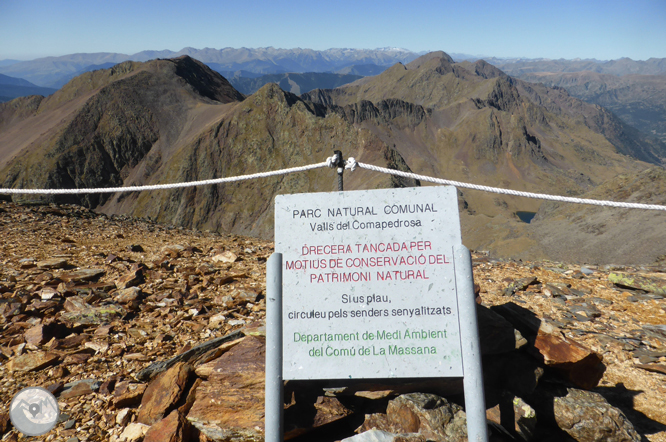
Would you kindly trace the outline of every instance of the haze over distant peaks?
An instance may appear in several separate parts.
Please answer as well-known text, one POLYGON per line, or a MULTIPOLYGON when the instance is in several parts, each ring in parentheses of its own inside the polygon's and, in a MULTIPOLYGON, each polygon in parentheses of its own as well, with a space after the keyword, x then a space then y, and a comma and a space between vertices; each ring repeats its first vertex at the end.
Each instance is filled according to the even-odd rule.
POLYGON ((242 70, 262 74, 320 72, 335 72, 358 65, 371 65, 385 68, 399 62, 406 63, 418 57, 418 54, 408 50, 397 48, 366 49, 334 48, 323 51, 308 49, 285 49, 269 47, 263 48, 227 48, 219 49, 207 48, 199 49, 187 47, 176 52, 168 50, 147 50, 132 55, 108 53, 74 54, 57 57, 48 57, 4 66, 0 65, 0 73, 24 79, 41 86, 54 87, 62 87, 63 78, 71 78, 89 67, 109 63, 117 63, 128 60, 137 61, 146 61, 157 58, 173 58, 186 55, 205 63, 215 71, 237 71, 242 70))

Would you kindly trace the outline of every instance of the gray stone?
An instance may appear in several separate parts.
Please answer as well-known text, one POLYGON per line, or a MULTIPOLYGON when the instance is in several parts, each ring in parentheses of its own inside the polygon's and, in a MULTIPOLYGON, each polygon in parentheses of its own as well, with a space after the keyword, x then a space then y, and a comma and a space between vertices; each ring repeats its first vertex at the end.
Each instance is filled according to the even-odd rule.
POLYGON ((554 416, 555 424, 578 442, 638 442, 642 439, 622 411, 608 403, 605 398, 598 393, 571 388, 558 388, 552 387, 538 391, 538 395, 531 398, 530 403, 536 410, 538 416, 554 416))
POLYGON ((662 324, 658 324, 654 325, 645 325, 641 328, 650 336, 659 340, 666 344, 666 325, 662 324))

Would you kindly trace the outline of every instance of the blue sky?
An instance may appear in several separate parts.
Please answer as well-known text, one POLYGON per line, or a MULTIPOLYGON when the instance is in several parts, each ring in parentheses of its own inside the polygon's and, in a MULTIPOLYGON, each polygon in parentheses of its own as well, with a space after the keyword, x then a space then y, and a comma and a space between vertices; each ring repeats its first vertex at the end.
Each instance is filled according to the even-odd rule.
POLYGON ((22 60, 84 52, 115 52, 131 54, 144 50, 179 50, 185 47, 203 48, 248 47, 309 48, 319 50, 344 47, 355 48, 401 47, 415 51, 442 50, 446 52, 498 57, 593 58, 601 59, 666 57, 666 1, 568 1, 455 1, 341 0, 324 2, 297 0, 288 1, 206 0, 196 2, 141 0, 119 1, 0 0, 0 60, 10 58, 22 60))

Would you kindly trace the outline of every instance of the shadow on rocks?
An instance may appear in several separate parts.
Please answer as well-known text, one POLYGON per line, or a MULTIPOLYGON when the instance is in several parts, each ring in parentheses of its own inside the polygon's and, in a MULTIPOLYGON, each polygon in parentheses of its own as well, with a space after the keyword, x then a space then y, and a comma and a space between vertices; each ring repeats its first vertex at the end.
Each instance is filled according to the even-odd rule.
POLYGON ((623 383, 619 383, 612 387, 598 387, 593 390, 600 394, 612 405, 621 410, 634 425, 636 429, 642 435, 642 441, 648 441, 648 439, 644 436, 666 431, 666 425, 652 419, 634 408, 634 397, 643 392, 639 390, 628 390, 623 383))

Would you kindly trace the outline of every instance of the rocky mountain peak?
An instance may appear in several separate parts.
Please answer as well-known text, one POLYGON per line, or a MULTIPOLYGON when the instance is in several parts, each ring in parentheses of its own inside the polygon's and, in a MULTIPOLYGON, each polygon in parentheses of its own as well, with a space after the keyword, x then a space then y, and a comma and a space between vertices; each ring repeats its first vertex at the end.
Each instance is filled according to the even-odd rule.
POLYGON ((429 62, 434 59, 440 61, 440 63, 453 64, 454 60, 446 53, 442 51, 435 51, 424 55, 412 61, 406 65, 408 69, 419 69, 423 65, 429 62))
POLYGON ((504 72, 492 65, 483 60, 479 60, 473 63, 474 69, 474 73, 486 79, 488 79, 507 75, 504 72))
POLYGON ((223 103, 227 103, 235 101, 242 101, 245 97, 234 88, 223 76, 209 68, 207 65, 186 55, 173 59, 158 61, 163 62, 173 63, 175 68, 175 74, 183 79, 202 96, 223 103))

